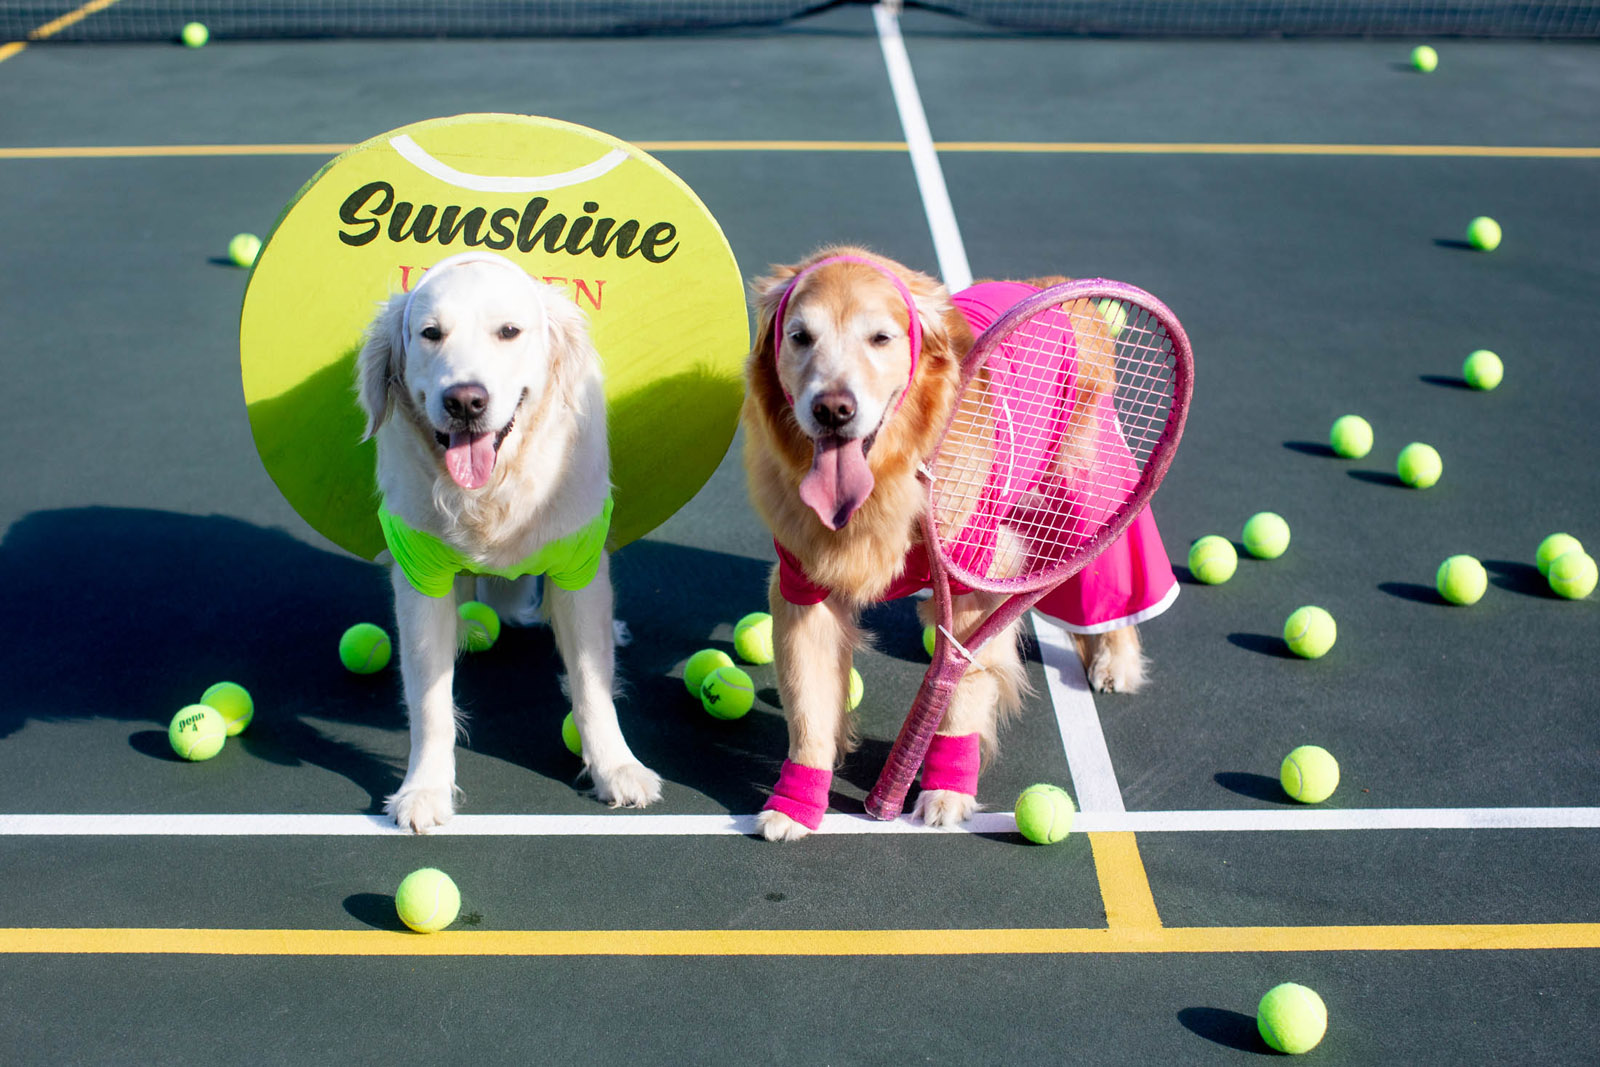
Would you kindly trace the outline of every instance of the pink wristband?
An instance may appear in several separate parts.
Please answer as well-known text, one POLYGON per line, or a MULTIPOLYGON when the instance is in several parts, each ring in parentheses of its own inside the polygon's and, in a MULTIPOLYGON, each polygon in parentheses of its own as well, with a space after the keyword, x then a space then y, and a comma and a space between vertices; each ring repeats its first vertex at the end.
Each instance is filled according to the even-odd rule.
POLYGON ((785 759, 773 794, 764 805, 764 810, 778 811, 812 830, 819 828, 828 805, 828 798, 833 771, 804 766, 785 759))
POLYGON ((955 736, 937 734, 932 738, 923 765, 921 783, 923 790, 949 790, 975 796, 980 767, 980 737, 977 732, 965 735, 955 736))

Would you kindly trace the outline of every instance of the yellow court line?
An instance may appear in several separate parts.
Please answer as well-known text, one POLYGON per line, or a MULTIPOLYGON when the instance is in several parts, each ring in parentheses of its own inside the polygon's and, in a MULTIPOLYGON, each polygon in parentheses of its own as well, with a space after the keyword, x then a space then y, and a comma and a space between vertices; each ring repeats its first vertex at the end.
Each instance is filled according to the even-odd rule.
POLYGON ((1094 832, 1088 834, 1107 917, 1107 925, 1114 931, 1148 931, 1161 929, 1161 922, 1134 834, 1130 832, 1094 832))
POLYGON ((1264 953, 1600 949, 1600 923, 1492 925, 1165 928, 1161 929, 830 930, 514 931, 498 932, 452 931, 431 935, 369 930, 169 929, 24 928, 0 930, 0 954, 157 954, 289 956, 913 956, 1037 954, 1264 953))
MULTIPOLYGON (((28 33, 28 41, 39 41, 48 39, 68 27, 118 2, 118 0, 91 0, 77 9, 41 26, 28 33)), ((17 41, 0 45, 0 61, 1 63, 27 48, 27 42, 17 41)))
MULTIPOLYGON (((1600 159, 1600 147, 1425 145, 1108 142, 983 142, 937 142, 936 150, 951 153, 1034 154, 1308 156, 1353 157, 1579 159, 1600 159)), ((169 145, 28 147, 0 148, 0 159, 42 159, 298 155, 333 156, 349 149, 351 144, 311 144, 169 145)), ((906 152, 904 141, 699 141, 638 141, 636 147, 651 152, 906 152)))

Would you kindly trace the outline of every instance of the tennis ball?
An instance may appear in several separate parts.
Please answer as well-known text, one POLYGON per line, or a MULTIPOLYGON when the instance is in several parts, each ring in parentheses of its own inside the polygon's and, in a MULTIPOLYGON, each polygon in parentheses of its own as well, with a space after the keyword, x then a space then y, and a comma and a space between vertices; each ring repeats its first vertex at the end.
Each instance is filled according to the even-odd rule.
POLYGON ((734 626, 734 647, 737 654, 747 662, 754 664, 766 664, 774 661, 773 630, 773 620, 770 614, 763 612, 756 612, 744 616, 734 626))
POLYGON ((1119 301, 1108 298, 1099 301, 1096 306, 1099 313, 1106 323, 1109 335, 1115 340, 1127 323, 1128 313, 1123 304, 1119 301))
POLYGON ((934 655, 936 645, 937 635, 936 627, 931 624, 924 627, 922 639, 923 646, 927 654, 931 657, 934 655))
POLYGON ((1286 620, 1283 631, 1284 639, 1291 651, 1304 658, 1317 659, 1326 654, 1335 643, 1337 636, 1336 623, 1330 614, 1321 607, 1308 605, 1297 609, 1286 620))
POLYGON ((1304 1053, 1317 1045, 1326 1033, 1327 1013, 1325 1004, 1316 992, 1302 985, 1289 982, 1279 985, 1268 991, 1259 1002, 1257 1018, 1258 1028, 1263 1038, 1272 1049, 1291 1054, 1304 1053))
POLYGON ((432 868, 422 868, 404 877, 397 890, 395 898, 396 910, 401 920, 414 931, 425 933, 437 932, 449 926, 458 916, 461 902, 459 890, 451 878, 442 871, 432 868))
POLYGON ((193 21, 185 24, 182 28, 180 36, 183 43, 190 48, 198 48, 204 46, 209 41, 209 29, 202 23, 193 21))
POLYGON ((1313 745, 1302 745, 1291 751, 1284 759, 1280 767, 1280 781, 1285 792, 1295 800, 1308 804, 1320 803, 1332 795, 1336 789, 1340 778, 1339 766, 1335 758, 1324 748, 1313 745))
POLYGON ((253 718, 253 699, 245 688, 233 682, 223 681, 210 686, 201 696, 200 703, 216 709, 223 718, 228 736, 236 736, 248 727, 253 718))
POLYGON ((1468 243, 1474 248, 1481 251, 1493 251, 1500 245, 1502 237, 1501 227, 1494 219, 1486 216, 1475 217, 1469 224, 1466 233, 1468 243))
POLYGON ((489 650, 497 641, 501 631, 501 621, 493 608, 485 603, 473 600, 464 602, 458 606, 458 615, 464 625, 460 629, 462 646, 471 653, 489 650))
POLYGON ((1015 817, 1018 831, 1029 841, 1039 844, 1054 844, 1066 838, 1069 834, 1075 818, 1076 808, 1070 796, 1062 789, 1052 784, 1040 783, 1025 788, 1016 800, 1015 817))
POLYGON ((1465 359, 1462 369, 1463 377, 1472 388, 1484 391, 1492 390, 1499 385, 1503 377, 1503 363, 1496 353, 1481 349, 1473 352, 1465 359))
POLYGON ((1350 414, 1336 419, 1331 428, 1329 437, 1330 445, 1336 455, 1342 458, 1353 459, 1362 458, 1370 452, 1373 442, 1373 433, 1370 424, 1361 416, 1350 414))
POLYGON ((169 723, 169 741, 174 751, 185 760, 198 761, 210 759, 222 750, 227 734, 227 726, 221 714, 214 708, 205 704, 193 704, 180 709, 169 723))
POLYGON ((561 736, 566 747, 573 755, 581 757, 582 753, 581 739, 575 723, 574 713, 569 711, 562 722, 561 731, 561 736))
POLYGON ((391 644, 389 636, 381 627, 370 623, 358 623, 346 630, 342 636, 339 645, 339 654, 341 661, 348 670, 360 674, 371 674, 381 670, 388 664, 391 653, 391 644))
POLYGON ((1574 551, 1562 555, 1551 564, 1547 577, 1551 589, 1560 596, 1569 599, 1585 599, 1595 590, 1597 582, 1597 565, 1594 559, 1582 551, 1574 551))
POLYGON ((1219 584, 1227 581, 1234 575, 1237 565, 1237 554, 1231 542, 1218 535, 1207 535, 1197 540, 1190 549, 1188 560, 1188 568, 1196 579, 1206 584, 1219 584))
POLYGON ((1397 474, 1401 481, 1414 488, 1425 489, 1435 485, 1442 473, 1442 461, 1437 451, 1429 445, 1414 441, 1403 448, 1397 458, 1397 474))
POLYGON ((707 712, 717 719, 732 720, 741 718, 751 710, 754 700, 753 682, 748 674, 739 668, 730 665, 717 667, 704 678, 700 691, 702 704, 707 712))
POLYGON ((1434 71, 1438 64, 1438 56, 1436 50, 1430 46, 1422 45, 1413 49, 1410 57, 1412 65, 1416 70, 1426 73, 1434 71))
POLYGON ((1262 512, 1254 515, 1244 524, 1241 541, 1250 554, 1261 559, 1276 559, 1285 552, 1290 542, 1290 531, 1287 523, 1278 513, 1262 512))
POLYGON ((858 708, 864 696, 864 682, 858 671, 852 667, 850 671, 849 680, 848 703, 849 709, 853 711, 858 708))
POLYGON ((253 267, 261 248, 261 240, 251 233, 240 233, 233 237, 229 242, 227 250, 230 261, 238 267, 253 267))
POLYGON ((1440 595, 1451 604, 1470 605, 1476 603, 1487 589, 1487 573, 1481 563, 1474 557, 1462 554, 1447 558, 1439 567, 1436 576, 1436 587, 1440 595))
POLYGON ((700 696, 701 686, 707 675, 717 668, 733 666, 733 659, 725 653, 716 649, 706 649, 692 655, 685 664, 683 678, 686 688, 692 695, 700 696))
POLYGON ((1583 547, 1577 539, 1566 533, 1556 533, 1548 536, 1540 544, 1536 552, 1536 565, 1541 575, 1547 576, 1553 562, 1569 552, 1583 552, 1583 547))

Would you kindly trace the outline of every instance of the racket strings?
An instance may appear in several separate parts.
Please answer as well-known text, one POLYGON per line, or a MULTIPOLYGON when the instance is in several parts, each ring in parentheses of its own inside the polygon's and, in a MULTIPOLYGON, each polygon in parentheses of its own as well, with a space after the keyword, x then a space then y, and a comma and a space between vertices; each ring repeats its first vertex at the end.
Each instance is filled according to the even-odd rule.
POLYGON ((1074 556, 1104 531, 1139 488, 1149 459, 1163 438, 1171 412, 1177 361, 1171 337, 1156 314, 1131 302, 1078 300, 1044 308, 1013 329, 994 351, 963 394, 946 440, 933 464, 932 503, 943 555, 958 574, 990 583, 1029 582, 1074 556))

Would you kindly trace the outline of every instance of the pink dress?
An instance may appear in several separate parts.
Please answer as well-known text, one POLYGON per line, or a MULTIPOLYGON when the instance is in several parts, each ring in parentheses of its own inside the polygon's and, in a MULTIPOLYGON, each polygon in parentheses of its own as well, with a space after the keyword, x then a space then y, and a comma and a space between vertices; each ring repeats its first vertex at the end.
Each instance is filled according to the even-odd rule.
MULTIPOLYGON (((1102 633, 1161 615, 1177 596, 1178 585, 1148 506, 1117 540, 1087 566, 1040 599, 1036 610, 1059 621, 1069 632, 1102 633)), ((976 337, 1014 304, 1038 289, 1017 283, 993 282, 974 285, 952 297, 976 337)), ((1063 431, 1059 413, 1017 411, 1017 435, 1031 444, 1006 451, 1021 457, 1020 467, 1043 464, 1053 453, 1063 431)), ((1012 502, 1002 494, 990 494, 994 506, 973 518, 962 538, 969 543, 953 549, 974 573, 982 572, 992 527, 1005 519, 1012 502)), ((792 604, 815 604, 826 598, 829 591, 806 576, 797 558, 777 542, 780 594, 792 604)), ((882 599, 896 599, 932 586, 925 546, 912 547, 902 572, 882 599)), ((1055 376, 1068 396, 1074 387, 1075 368, 1070 341, 1062 355, 1042 371, 1055 376)), ((987 361, 991 377, 1002 391, 1014 368, 1004 348, 987 361)), ((1120 440, 1110 399, 1104 399, 1095 414, 1104 431, 1120 440)), ((1036 471, 1015 469, 998 471, 993 476, 1024 487, 1036 471)), ((957 595, 970 590, 952 581, 952 593, 957 595)), ((1037 375, 1042 369, 1036 364, 1020 371, 1037 375)), ((1064 319, 1050 328, 1070 330, 1064 319)))

